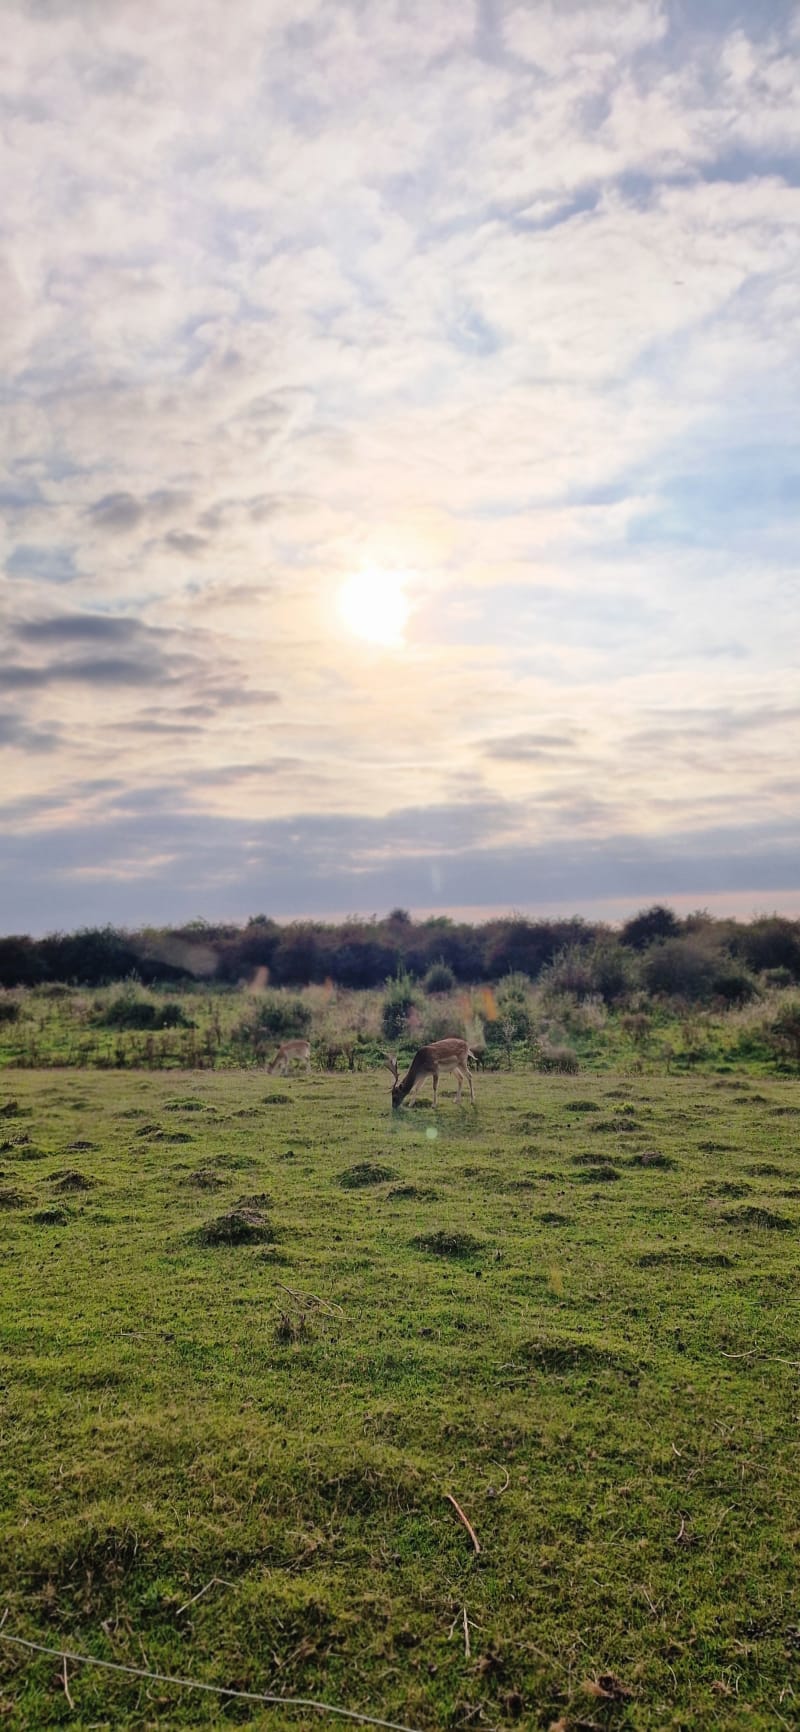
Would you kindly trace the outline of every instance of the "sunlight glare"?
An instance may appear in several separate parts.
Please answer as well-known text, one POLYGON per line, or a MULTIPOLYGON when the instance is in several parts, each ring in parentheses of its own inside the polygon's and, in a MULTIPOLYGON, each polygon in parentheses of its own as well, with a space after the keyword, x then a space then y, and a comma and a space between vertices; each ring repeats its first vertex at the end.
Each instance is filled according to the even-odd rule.
POLYGON ((408 573, 382 568, 370 567, 351 574, 344 583, 338 595, 338 607, 341 618, 353 634, 371 643, 392 647, 402 646, 411 606, 404 590, 408 573))

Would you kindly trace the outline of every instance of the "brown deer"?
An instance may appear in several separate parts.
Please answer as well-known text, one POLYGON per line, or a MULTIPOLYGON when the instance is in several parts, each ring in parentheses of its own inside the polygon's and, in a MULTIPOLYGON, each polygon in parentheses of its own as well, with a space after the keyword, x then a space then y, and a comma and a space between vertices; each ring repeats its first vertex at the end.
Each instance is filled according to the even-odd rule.
POLYGON ((475 1104, 474 1089, 468 1061, 475 1056, 465 1039, 451 1037, 431 1043, 417 1051, 405 1076, 399 1079, 397 1058, 386 1055, 386 1062, 393 1076, 392 1107, 399 1108, 405 1098, 416 1092, 428 1077, 433 1078, 433 1107, 438 1104, 438 1083, 440 1072, 454 1072, 457 1082, 457 1105, 461 1103, 462 1083, 467 1080, 471 1102, 475 1104))
POLYGON ((279 1047, 271 1062, 266 1067, 267 1074, 272 1074, 278 1071, 283 1075, 292 1063, 304 1066, 306 1072, 310 1072, 311 1054, 311 1046, 309 1041, 300 1039, 293 1039, 285 1042, 279 1047))

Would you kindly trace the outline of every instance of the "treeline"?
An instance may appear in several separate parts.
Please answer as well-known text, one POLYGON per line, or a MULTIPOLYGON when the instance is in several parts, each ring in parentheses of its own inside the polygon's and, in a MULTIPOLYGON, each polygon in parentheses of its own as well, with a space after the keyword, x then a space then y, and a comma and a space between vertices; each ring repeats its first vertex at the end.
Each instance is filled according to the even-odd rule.
POLYGON ((704 1003, 716 998, 732 1004, 745 1002, 766 984, 785 987, 800 982, 800 922, 774 915, 743 922, 715 919, 702 911, 682 919, 662 904, 639 912, 619 928, 580 919, 534 920, 513 916, 474 925, 439 916, 417 921, 399 907, 382 919, 331 924, 307 920, 285 925, 259 914, 242 925, 192 922, 182 927, 128 931, 108 927, 53 934, 39 940, 24 936, 0 937, 0 988, 31 987, 48 984, 100 986, 135 977, 146 985, 187 985, 202 980, 234 986, 258 978, 275 986, 303 986, 328 981, 347 989, 375 988, 404 975, 429 985, 429 990, 500 980, 515 973, 536 981, 545 976, 575 997, 598 997, 609 1005, 624 1003, 634 989, 704 1003))

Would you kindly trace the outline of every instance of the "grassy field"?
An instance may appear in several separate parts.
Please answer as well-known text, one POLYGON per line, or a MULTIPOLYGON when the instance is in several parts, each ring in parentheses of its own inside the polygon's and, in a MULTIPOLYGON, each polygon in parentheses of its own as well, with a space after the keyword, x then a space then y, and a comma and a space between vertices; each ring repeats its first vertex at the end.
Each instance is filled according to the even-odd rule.
MULTIPOLYGON (((5 1071, 0 1084, 1 1335, 0 1610, 9 1607, 5 1633, 218 1685, 319 1699, 418 1728, 794 1728, 800 1715, 797 1234, 800 1221, 800 1084, 779 1078, 482 1075, 475 1112, 444 1092, 435 1121, 429 1102, 391 1116, 388 1072, 273 1078, 256 1072, 5 1071), (473 1524, 479 1554, 447 1493, 473 1524)), ((335 1724, 310 1710, 247 1705, 88 1668, 62 1665, 0 1643, 0 1723, 10 1729, 196 1727, 229 1722, 274 1729, 335 1724)))

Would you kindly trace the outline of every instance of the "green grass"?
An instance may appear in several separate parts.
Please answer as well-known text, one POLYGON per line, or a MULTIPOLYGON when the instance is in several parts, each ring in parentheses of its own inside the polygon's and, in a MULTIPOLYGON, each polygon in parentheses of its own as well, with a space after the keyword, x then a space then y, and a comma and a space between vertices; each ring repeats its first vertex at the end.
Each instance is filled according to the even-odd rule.
MULTIPOLYGON (((318 1698, 418 1727, 772 1728, 798 1724, 798 1226, 800 1222, 800 1086, 789 1080, 491 1074, 478 1079, 476 1111, 450 1095, 391 1115, 388 1072, 271 1079, 255 1072, 3 1071, 0 1096, 0 1177, 2 1401, 0 1408, 0 1607, 13 1634, 211 1683, 318 1698), (237 1212, 254 1233, 208 1234, 210 1225, 237 1212), (477 1555, 446 1494, 458 1501, 480 1537, 477 1555)), ((94 1670, 69 1668, 70 1708, 57 1662, 0 1645, 0 1724, 9 1729, 195 1727, 232 1722, 273 1729, 327 1724, 309 1711, 249 1707, 94 1670)))

